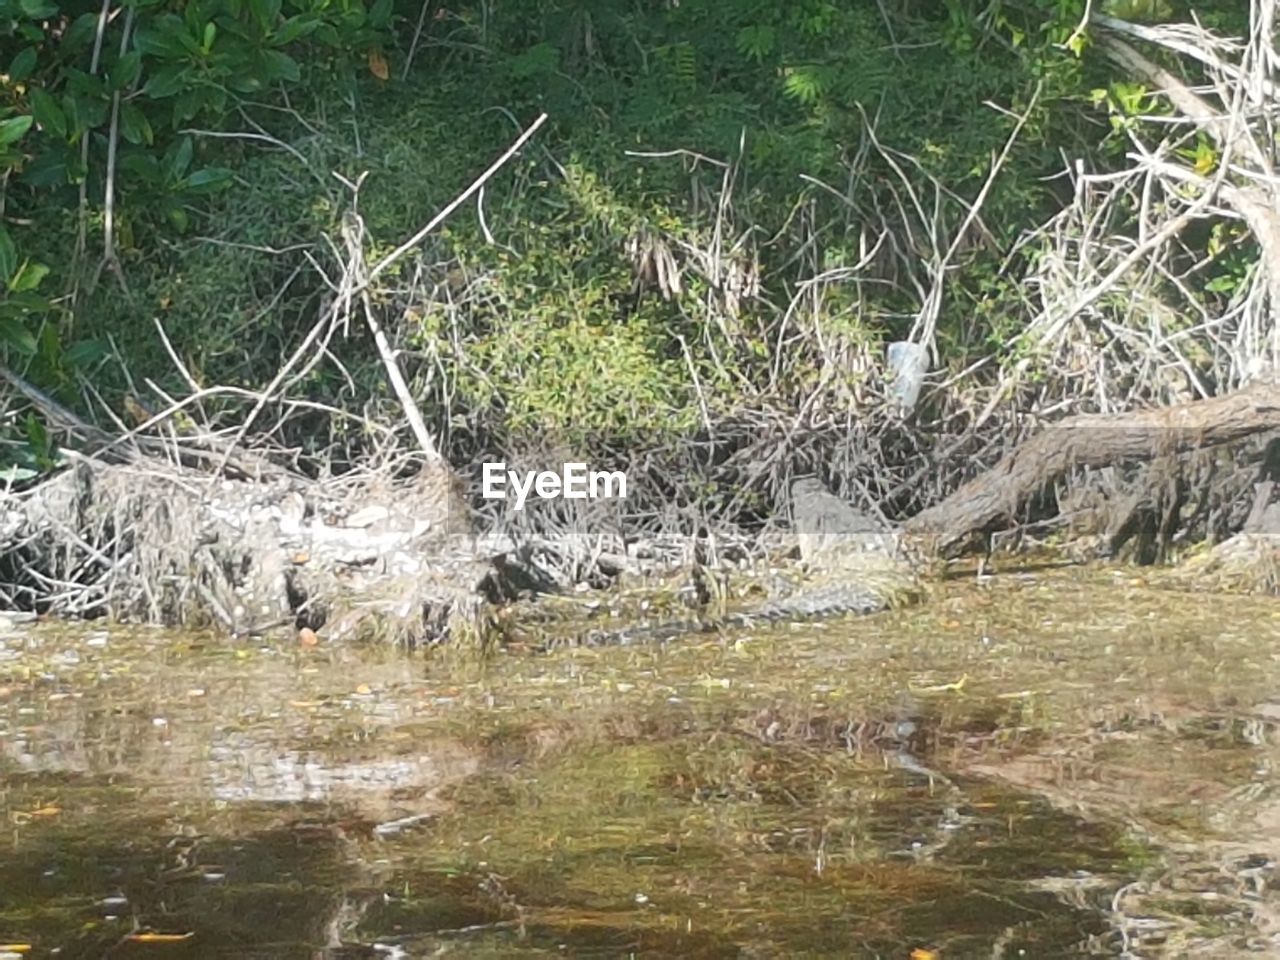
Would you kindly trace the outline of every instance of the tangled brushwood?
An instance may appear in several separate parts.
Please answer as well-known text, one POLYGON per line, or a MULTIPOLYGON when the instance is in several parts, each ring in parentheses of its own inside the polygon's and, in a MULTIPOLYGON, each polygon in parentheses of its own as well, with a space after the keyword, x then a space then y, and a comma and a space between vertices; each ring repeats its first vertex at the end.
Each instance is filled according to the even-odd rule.
MULTIPOLYGON (((1280 102, 1275 97, 1274 0, 1254 0, 1251 35, 1231 42, 1197 26, 1133 25, 1097 14, 1089 26, 1106 58, 1149 85, 1151 117, 1124 114, 1113 127, 1129 144, 1121 168, 1100 173, 1069 165, 1070 202, 1004 257, 1025 309, 1013 334, 978 357, 951 358, 939 323, 955 272, 993 237, 982 208, 1036 104, 1017 114, 976 195, 965 200, 883 139, 867 116, 842 189, 810 177, 817 196, 839 199, 839 217, 825 222, 808 202, 767 242, 741 202, 745 163, 682 150, 634 154, 638 164, 684 163, 700 218, 681 223, 620 214, 597 179, 548 155, 526 167, 515 189, 530 190, 530 169, 606 221, 604 260, 629 272, 611 325, 530 310, 520 254, 499 244, 483 207, 484 188, 539 132, 541 116, 475 181, 410 237, 381 254, 361 213, 363 179, 343 178, 342 222, 322 245, 300 247, 285 286, 313 274, 319 309, 262 388, 204 387, 156 323, 182 392, 131 397, 134 425, 92 426, 7 367, 0 367, 9 418, 34 410, 61 451, 57 469, 14 474, 0 497, 0 604, 32 611, 170 623, 214 623, 240 635, 279 625, 417 643, 465 637, 482 646, 501 631, 495 605, 516 595, 664 570, 769 557, 789 523, 787 492, 797 475, 812 474, 880 524, 896 524, 926 557, 1004 545, 1073 544, 1077 552, 1150 562, 1188 555, 1197 543, 1220 544, 1187 574, 1273 589, 1280 451, 1280 329, 1280 188, 1270 171, 1280 102), (628 501, 602 514, 565 501, 519 515, 475 496, 483 461, 538 467, 575 460, 628 472, 628 501), (1230 224, 1257 246, 1257 263, 1234 280, 1226 308, 1210 312, 1197 237, 1230 224), (491 259, 484 264, 437 228, 473 198, 491 259), (832 265, 816 253, 829 230, 861 237, 857 260, 832 265), (1207 82, 1184 83, 1151 58, 1184 58, 1207 82), (383 387, 362 389, 350 366, 377 367, 383 387), (332 374, 337 400, 308 391, 320 370, 332 374), (682 386, 673 402, 653 383, 682 386), (859 187, 879 175, 887 194, 859 187), (523 391, 503 390, 498 368, 523 391)), ((101 399, 86 380, 86 407, 101 399)))

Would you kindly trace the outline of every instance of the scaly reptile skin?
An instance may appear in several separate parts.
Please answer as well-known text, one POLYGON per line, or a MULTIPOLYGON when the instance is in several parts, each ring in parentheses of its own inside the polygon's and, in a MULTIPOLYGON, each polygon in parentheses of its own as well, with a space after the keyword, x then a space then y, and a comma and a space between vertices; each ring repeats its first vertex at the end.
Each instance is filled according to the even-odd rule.
POLYGON ((876 613, 914 597, 918 585, 912 568, 899 556, 895 537, 882 526, 834 496, 815 477, 797 480, 791 487, 792 517, 803 559, 814 581, 786 597, 768 600, 753 609, 713 619, 688 619, 641 625, 590 635, 586 642, 622 644, 665 641, 689 634, 725 631, 778 623, 876 613))

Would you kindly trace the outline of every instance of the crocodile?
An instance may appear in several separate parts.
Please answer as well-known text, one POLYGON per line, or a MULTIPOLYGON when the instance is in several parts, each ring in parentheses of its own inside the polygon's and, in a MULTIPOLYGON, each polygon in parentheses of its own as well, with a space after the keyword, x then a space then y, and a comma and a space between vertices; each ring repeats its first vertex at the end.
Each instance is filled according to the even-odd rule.
MULTIPOLYGON (((830 492, 816 477, 801 477, 790 486, 792 521, 806 578, 798 588, 782 596, 773 597, 747 609, 713 617, 688 618, 641 624, 616 630, 594 631, 584 639, 591 644, 628 644, 666 641, 690 634, 720 632, 778 624, 874 613, 917 599, 921 591, 914 565, 905 557, 899 535, 887 525, 859 511, 830 492)), ((695 570, 700 595, 707 596, 707 577, 695 570)))

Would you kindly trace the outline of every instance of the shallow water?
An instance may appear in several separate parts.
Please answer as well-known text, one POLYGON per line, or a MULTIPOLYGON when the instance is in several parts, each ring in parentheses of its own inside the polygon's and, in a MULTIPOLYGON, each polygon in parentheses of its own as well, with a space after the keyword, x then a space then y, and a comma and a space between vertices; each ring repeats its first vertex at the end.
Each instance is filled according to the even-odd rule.
POLYGON ((50 624, 0 639, 0 944, 35 957, 146 957, 576 956, 803 957, 1226 956, 1280 954, 1280 902, 1273 893, 1280 842, 1276 723, 1280 718, 1280 612, 1273 600, 1178 593, 1144 584, 1132 572, 1041 570, 949 582, 927 605, 874 617, 641 647, 506 654, 480 671, 383 651, 221 641, 154 631, 71 629, 50 624))

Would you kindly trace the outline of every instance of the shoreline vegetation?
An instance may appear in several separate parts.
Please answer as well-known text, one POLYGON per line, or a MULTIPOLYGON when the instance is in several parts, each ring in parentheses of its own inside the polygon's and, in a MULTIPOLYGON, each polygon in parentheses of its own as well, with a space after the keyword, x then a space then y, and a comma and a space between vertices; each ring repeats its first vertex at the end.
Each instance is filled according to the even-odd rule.
POLYGON ((533 28, 483 5, 408 19, 388 1, 343 21, 269 5, 246 12, 210 2, 123 23, 65 20, 54 6, 17 24, 1 139, 10 171, 0 259, 7 285, 0 326, 4 490, 0 492, 0 604, 17 610, 173 624, 218 624, 234 635, 281 628, 485 647, 500 636, 503 605, 534 594, 676 576, 796 559, 787 489, 807 474, 902 538, 918 566, 967 552, 1052 547, 1069 554, 1161 563, 1196 553, 1198 574, 1274 592, 1277 519, 1280 242, 1268 139, 1275 2, 1190 25, 1162 5, 1077 11, 1071 2, 933 17, 906 3, 870 18, 808 2, 755 23, 729 0, 712 6, 743 23, 727 47, 704 10, 637 14, 546 2, 533 28), (500 460, 525 469, 582 460, 627 474, 633 494, 610 513, 553 502, 518 517, 477 495, 480 463, 500 460), (459 148, 485 142, 495 159, 410 231, 403 222, 441 188, 418 189, 424 146, 440 140, 444 89, 509 97, 440 147, 454 180, 459 148), (857 68, 831 59, 839 35, 879 38, 864 80, 880 106, 838 88, 857 68), (341 80, 341 98, 288 52, 320 42, 341 80), (901 100, 889 78, 916 94, 970 74, 963 96, 924 108, 901 100), (26 230, 71 201, 75 234, 26 230), (65 60, 92 39, 91 69, 73 76, 65 60), (635 149, 635 142, 678 144, 681 129, 718 144, 635 149), (760 101, 754 124, 740 110, 747 90, 760 101), (927 71, 908 36, 936 52, 927 71), (787 64, 802 49, 823 68, 787 64), (494 122, 516 128, 497 148, 494 122), (48 244, 75 239, 70 260, 48 244))

